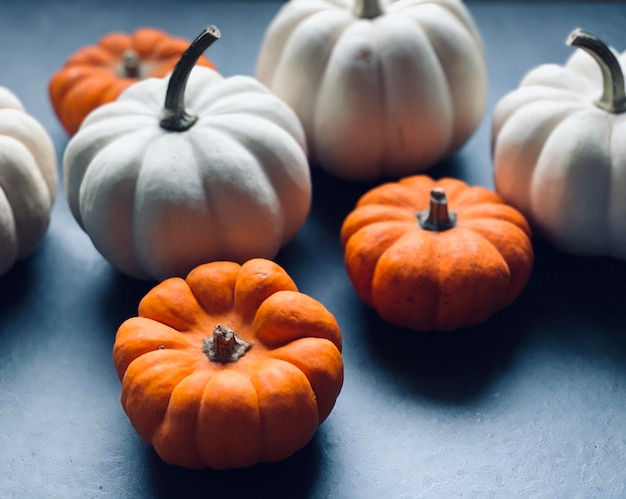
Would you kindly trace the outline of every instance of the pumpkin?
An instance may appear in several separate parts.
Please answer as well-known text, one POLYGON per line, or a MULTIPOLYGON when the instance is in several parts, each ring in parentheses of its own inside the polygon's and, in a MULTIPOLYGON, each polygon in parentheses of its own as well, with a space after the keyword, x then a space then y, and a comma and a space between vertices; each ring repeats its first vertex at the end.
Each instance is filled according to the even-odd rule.
POLYGON ((22 104, 15 94, 5 87, 0 87, 0 275, 6 273, 16 262, 32 254, 39 244, 47 230, 57 187, 57 164, 55 148, 47 132, 37 120, 26 112, 22 104))
POLYGON ((530 227, 521 213, 503 202, 497 194, 481 186, 469 186, 463 181, 451 178, 434 179, 425 175, 415 175, 379 185, 368 191, 359 199, 355 208, 344 220, 341 230, 341 241, 344 252, 346 270, 358 296, 389 323, 419 331, 450 330, 482 323, 499 310, 513 302, 524 288, 531 274, 533 259, 530 227))
POLYGON ((397 177, 423 171, 460 148, 474 131, 481 119, 486 105, 487 87, 486 62, 481 38, 469 12, 460 0, 316 0, 291 0, 280 9, 266 30, 258 56, 255 75, 296 111, 305 128, 311 162, 318 164, 335 176, 351 180, 366 180, 382 177, 397 177))
POLYGON ((248 467, 260 462, 275 462, 286 458, 306 445, 333 408, 343 383, 343 363, 341 355, 341 334, 335 318, 320 302, 300 292, 285 270, 267 259, 252 259, 242 265, 224 261, 207 263, 194 268, 185 279, 174 277, 161 282, 141 300, 137 316, 126 320, 117 331, 113 353, 116 368, 122 383, 121 401, 130 421, 140 436, 153 447, 165 462, 185 467, 222 469, 248 467))
POLYGON ((311 182, 303 130, 294 112, 254 78, 246 76, 223 77, 213 69, 194 66, 194 59, 220 36, 216 27, 208 27, 192 44, 169 79, 148 79, 131 86, 114 102, 101 106, 90 114, 79 131, 68 143, 63 160, 67 198, 73 215, 103 256, 117 269, 136 278, 161 280, 173 276, 183 276, 199 264, 217 260, 245 261, 255 257, 271 258, 296 234, 308 215, 311 201, 311 182))
MULTIPOLYGON (((104 36, 94 45, 81 48, 67 59, 62 67, 52 77, 49 83, 49 95, 54 110, 59 120, 69 135, 75 134, 87 114, 100 105, 115 100, 121 92, 135 82, 150 77, 164 77, 172 70, 189 44, 187 40, 173 36, 163 31, 146 27, 138 29, 132 33, 113 32, 104 36)), ((204 57, 199 57, 198 64, 203 66, 214 67, 213 63, 204 57)))
POLYGON ((606 255, 622 259, 626 258, 626 178, 623 171, 626 160, 626 102, 621 64, 626 63, 626 51, 620 55, 591 33, 576 28, 566 42, 577 48, 563 67, 557 64, 544 64, 527 73, 519 87, 500 99, 494 110, 492 132, 495 189, 506 201, 521 211, 540 235, 559 250, 579 255, 606 255))

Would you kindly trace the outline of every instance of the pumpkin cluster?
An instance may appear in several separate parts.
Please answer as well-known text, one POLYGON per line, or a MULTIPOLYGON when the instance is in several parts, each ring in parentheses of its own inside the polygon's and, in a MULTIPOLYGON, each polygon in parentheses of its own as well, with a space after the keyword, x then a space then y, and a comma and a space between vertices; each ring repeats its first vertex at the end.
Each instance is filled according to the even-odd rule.
MULTIPOLYGON (((311 164, 345 181, 387 180, 364 193, 343 221, 339 237, 347 273, 357 295, 387 322, 415 331, 455 330, 480 324, 517 299, 530 279, 533 266, 532 229, 566 251, 626 258, 626 237, 623 162, 622 118, 626 103, 620 57, 591 33, 575 29, 567 42, 578 48, 565 66, 545 65, 530 72, 517 89, 497 102, 492 127, 495 191, 451 178, 434 179, 423 172, 460 149, 482 120, 487 98, 486 62, 480 34, 461 0, 289 0, 268 26, 258 53, 256 76, 222 76, 204 53, 221 35, 213 25, 190 42, 149 27, 130 34, 112 33, 73 54, 49 82, 49 95, 56 115, 69 136, 62 166, 65 193, 72 215, 100 253, 116 269, 135 278, 158 282, 139 303, 137 315, 120 324, 112 354, 121 383, 121 403, 136 431, 166 462, 189 468, 235 468, 284 459, 305 446, 334 407, 344 381, 341 332, 335 317, 320 302, 301 292, 285 270, 272 260, 296 236, 308 217, 312 200, 311 164)), ((36 249, 48 226, 58 180, 55 148, 49 136, 9 90, 0 87, 0 275, 36 249)))

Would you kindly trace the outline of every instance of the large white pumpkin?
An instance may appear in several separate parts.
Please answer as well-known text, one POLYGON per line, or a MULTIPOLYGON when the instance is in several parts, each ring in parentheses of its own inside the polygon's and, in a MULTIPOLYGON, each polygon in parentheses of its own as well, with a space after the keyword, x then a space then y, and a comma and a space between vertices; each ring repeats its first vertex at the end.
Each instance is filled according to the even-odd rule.
POLYGON ((258 56, 256 76, 295 109, 305 128, 310 158, 336 176, 354 180, 402 176, 424 170, 459 149, 474 131, 483 116, 487 93, 486 63, 481 38, 469 12, 460 0, 290 0, 279 11, 267 29, 258 56))
POLYGON ((304 222, 310 209, 311 187, 304 134, 297 117, 289 107, 254 78, 243 76, 224 78, 214 70, 193 66, 195 60, 220 34, 212 27, 202 33, 186 53, 170 78, 145 80, 130 87, 114 102, 101 107, 90 114, 67 146, 64 157, 66 192, 72 213, 104 257, 116 268, 136 278, 160 280, 173 275, 183 276, 198 264, 224 259, 242 262, 253 257, 273 258, 281 247, 293 237, 304 222))
POLYGON ((574 30, 567 43, 579 47, 564 65, 544 64, 530 71, 523 79, 519 87, 502 98, 496 105, 493 118, 494 183, 497 191, 506 201, 520 210, 544 238, 561 250, 575 254, 626 257, 626 100, 624 96, 624 80, 620 65, 626 64, 626 53, 619 55, 594 36, 581 30, 574 30))
POLYGON ((56 154, 54 146, 48 134, 38 121, 26 112, 18 98, 8 88, 0 87, 0 275, 4 274, 18 261, 32 254, 45 234, 49 224, 51 211, 56 192, 58 178, 56 154))

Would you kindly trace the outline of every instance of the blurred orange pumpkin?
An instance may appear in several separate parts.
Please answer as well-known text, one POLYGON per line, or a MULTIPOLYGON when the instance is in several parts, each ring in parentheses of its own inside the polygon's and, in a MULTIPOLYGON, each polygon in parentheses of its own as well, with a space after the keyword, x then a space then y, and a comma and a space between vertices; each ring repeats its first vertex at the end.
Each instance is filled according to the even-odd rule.
MULTIPOLYGON (((82 48, 72 55, 58 72, 53 75, 49 84, 49 94, 53 108, 59 120, 69 135, 74 135, 85 117, 95 108, 116 99, 122 91, 135 82, 150 77, 164 77, 172 70, 190 43, 188 40, 172 36, 165 32, 151 28, 141 28, 130 34, 115 32, 104 36, 95 45, 82 48)), ((202 55, 196 64, 215 68, 214 64, 202 55)))

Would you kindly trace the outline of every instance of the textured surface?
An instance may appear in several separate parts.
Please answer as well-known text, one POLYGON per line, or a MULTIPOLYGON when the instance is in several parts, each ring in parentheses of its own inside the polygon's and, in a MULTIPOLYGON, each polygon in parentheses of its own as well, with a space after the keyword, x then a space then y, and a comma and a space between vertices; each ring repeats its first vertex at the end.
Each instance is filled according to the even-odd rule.
MULTIPOLYGON (((71 217, 63 192, 59 192, 48 234, 37 252, 0 279, 0 497, 173 497, 198 495, 338 498, 479 497, 626 497, 626 262, 569 257, 537 241, 536 267, 528 286, 518 301, 479 327, 447 334, 417 334, 388 326, 358 301, 345 274, 339 243, 339 226, 361 193, 371 186, 338 181, 314 170, 314 209, 303 230, 278 258, 302 290, 318 299, 335 314, 344 334, 345 384, 336 406, 309 446, 284 463, 228 472, 193 472, 165 465, 136 435, 119 405, 120 385, 110 356, 116 329, 124 319, 135 314, 139 299, 152 285, 120 276, 100 257, 71 217)), ((1 2, 0 54, 3 66, 2 84, 16 91, 26 108, 50 131, 60 156, 68 140, 52 112, 45 89, 50 76, 72 52, 107 32, 151 25, 191 38, 207 24, 218 24, 224 37, 212 49, 212 58, 225 75, 253 73, 257 49, 265 26, 281 2, 198 1, 58 1, 1 2)), ((432 169, 433 176, 456 175, 471 183, 492 187, 489 127, 491 112, 497 99, 516 86, 526 70, 544 62, 562 63, 571 51, 563 42, 571 29, 580 26, 598 34, 621 51, 625 49, 626 3, 492 2, 468 3, 486 44, 490 83, 488 111, 479 130, 455 158, 432 169)))

